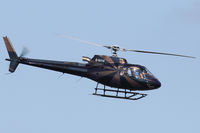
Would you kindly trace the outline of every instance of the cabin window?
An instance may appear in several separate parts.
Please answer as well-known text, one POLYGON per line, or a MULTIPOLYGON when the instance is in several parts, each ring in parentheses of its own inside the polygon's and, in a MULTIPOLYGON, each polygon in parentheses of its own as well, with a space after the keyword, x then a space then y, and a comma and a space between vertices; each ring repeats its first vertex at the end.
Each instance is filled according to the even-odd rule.
POLYGON ((150 72, 146 67, 143 71, 144 78, 147 79, 154 79, 155 78, 151 72, 150 72))
POLYGON ((131 68, 128 68, 128 74, 129 76, 133 76, 132 73, 131 68))
POLYGON ((140 68, 136 67, 131 67, 129 68, 128 69, 128 75, 136 78, 137 79, 144 79, 143 74, 140 68))
POLYGON ((132 68, 133 76, 135 76, 135 78, 139 79, 140 78, 141 70, 139 68, 135 67, 132 68))
POLYGON ((130 66, 129 68, 128 66, 126 73, 127 71, 128 76, 133 77, 140 80, 144 80, 155 79, 155 78, 149 70, 145 68, 141 68, 137 66, 130 66))

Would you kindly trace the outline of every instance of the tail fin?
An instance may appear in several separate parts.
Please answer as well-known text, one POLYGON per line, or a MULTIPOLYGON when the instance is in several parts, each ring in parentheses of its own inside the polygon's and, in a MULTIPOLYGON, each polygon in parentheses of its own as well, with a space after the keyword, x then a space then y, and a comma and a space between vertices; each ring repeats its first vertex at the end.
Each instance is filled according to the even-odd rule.
POLYGON ((7 60, 10 61, 10 65, 9 70, 10 72, 14 72, 16 69, 19 63, 19 59, 15 51, 15 49, 14 49, 12 44, 10 40, 6 35, 5 37, 3 37, 5 43, 8 53, 8 54, 10 58, 10 59, 7 60))

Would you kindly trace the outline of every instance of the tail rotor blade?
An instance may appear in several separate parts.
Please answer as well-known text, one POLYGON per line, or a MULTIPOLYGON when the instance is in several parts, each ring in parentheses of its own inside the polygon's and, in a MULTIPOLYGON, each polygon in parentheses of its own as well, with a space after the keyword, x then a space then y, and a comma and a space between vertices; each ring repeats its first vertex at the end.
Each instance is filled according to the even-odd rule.
POLYGON ((20 57, 24 57, 25 56, 29 53, 29 49, 27 47, 23 47, 22 51, 20 55, 20 57))

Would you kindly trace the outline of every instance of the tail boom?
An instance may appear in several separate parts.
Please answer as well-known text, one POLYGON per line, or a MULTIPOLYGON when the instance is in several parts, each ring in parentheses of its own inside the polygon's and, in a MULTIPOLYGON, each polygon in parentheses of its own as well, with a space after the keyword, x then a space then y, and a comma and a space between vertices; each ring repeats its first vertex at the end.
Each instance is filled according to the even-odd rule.
POLYGON ((33 66, 46 69, 52 70, 60 72, 67 73, 83 77, 86 77, 87 75, 88 67, 87 69, 86 64, 74 62, 59 61, 45 60, 37 59, 25 58, 21 56, 18 57, 15 51, 13 46, 12 46, 11 42, 8 37, 3 37, 8 53, 8 54, 10 58, 5 60, 10 61, 10 65, 9 70, 10 72, 14 72, 19 64, 19 63, 22 64, 33 66))

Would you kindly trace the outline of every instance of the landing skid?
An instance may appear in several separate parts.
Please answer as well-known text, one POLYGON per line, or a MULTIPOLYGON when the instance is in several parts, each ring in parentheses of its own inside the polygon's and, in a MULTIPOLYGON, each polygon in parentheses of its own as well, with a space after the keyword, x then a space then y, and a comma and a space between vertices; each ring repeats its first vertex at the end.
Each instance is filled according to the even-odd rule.
POLYGON ((92 94, 95 95, 104 97, 115 98, 123 99, 132 100, 137 100, 145 97, 146 95, 147 97, 147 94, 137 93, 130 90, 125 89, 121 89, 121 91, 118 87, 118 89, 106 89, 104 84, 104 88, 98 88, 98 84, 100 83, 97 83, 97 85, 95 89, 95 92, 92 94))

